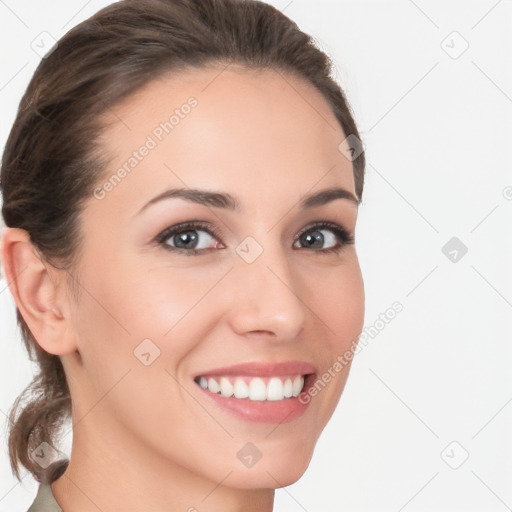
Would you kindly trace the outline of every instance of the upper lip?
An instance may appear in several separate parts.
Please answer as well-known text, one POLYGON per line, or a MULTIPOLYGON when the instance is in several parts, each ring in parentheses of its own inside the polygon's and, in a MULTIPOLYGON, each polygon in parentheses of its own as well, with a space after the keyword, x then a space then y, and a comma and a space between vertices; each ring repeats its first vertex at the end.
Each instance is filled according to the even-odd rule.
POLYGON ((196 377, 202 376, 229 375, 263 376, 296 375, 303 375, 315 373, 315 367, 310 363, 299 361, 286 361, 284 362, 269 363, 267 362, 256 362, 244 363, 205 371, 197 374, 196 377))

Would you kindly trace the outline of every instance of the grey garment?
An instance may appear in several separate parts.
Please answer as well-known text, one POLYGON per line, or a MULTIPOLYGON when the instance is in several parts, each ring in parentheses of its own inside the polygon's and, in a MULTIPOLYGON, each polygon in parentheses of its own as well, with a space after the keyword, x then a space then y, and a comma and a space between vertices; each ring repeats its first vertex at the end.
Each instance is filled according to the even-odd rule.
POLYGON ((46 483, 46 484, 40 483, 37 494, 32 504, 27 512, 63 512, 56 500, 53 494, 50 484, 46 483))

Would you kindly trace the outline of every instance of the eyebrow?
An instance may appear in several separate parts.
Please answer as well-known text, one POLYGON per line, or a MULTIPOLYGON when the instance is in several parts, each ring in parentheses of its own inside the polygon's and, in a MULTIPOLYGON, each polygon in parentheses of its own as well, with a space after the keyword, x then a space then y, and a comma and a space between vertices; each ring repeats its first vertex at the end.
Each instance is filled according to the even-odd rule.
MULTIPOLYGON (((142 208, 136 213, 139 214, 151 205, 166 199, 179 198, 187 200, 201 205, 241 212, 242 208, 236 198, 227 193, 214 192, 203 190, 186 188, 188 189, 179 188, 181 189, 169 189, 156 196, 142 206, 142 208)), ((299 208, 303 210, 321 206, 337 199, 345 199, 357 206, 359 205, 358 199, 349 191, 342 188, 337 187, 330 188, 304 196, 299 203, 299 208)))

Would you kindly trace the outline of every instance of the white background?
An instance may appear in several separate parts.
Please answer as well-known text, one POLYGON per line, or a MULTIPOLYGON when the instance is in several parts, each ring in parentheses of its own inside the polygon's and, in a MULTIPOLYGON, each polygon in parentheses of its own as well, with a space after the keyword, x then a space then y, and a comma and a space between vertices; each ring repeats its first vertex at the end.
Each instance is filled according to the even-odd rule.
MULTIPOLYGON (((354 360, 348 383, 336 412, 321 437, 309 469, 296 484, 276 491, 275 511, 381 511, 504 511, 512 507, 512 345, 512 227, 512 124, 512 0, 455 1, 451 0, 330 0, 276 0, 270 3, 283 10, 334 59, 337 75, 353 109, 367 152, 368 166, 356 237, 366 292, 365 327, 370 326, 397 300, 405 309, 373 337, 354 360), (441 249, 454 236, 469 249, 463 257, 453 263, 441 249)), ((56 1, 0 0, 0 142, 3 149, 19 100, 39 60, 30 43, 44 30, 59 39, 66 31, 110 2, 77 0, 56 1)), ((26 511, 34 497, 38 485, 27 472, 20 485, 12 476, 7 457, 5 415, 13 401, 31 379, 32 369, 15 328, 14 306, 4 281, 0 281, 0 420, 3 424, 0 463, 0 512, 26 511)))

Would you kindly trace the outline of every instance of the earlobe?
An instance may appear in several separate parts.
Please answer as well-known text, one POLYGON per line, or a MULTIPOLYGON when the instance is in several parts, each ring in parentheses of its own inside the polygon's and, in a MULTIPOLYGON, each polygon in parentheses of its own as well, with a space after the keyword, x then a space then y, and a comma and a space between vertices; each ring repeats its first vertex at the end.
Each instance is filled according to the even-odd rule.
POLYGON ((52 268, 39 254, 31 242, 27 231, 17 228, 3 228, 2 233, 1 256, 3 272, 10 291, 21 314, 38 344, 46 351, 51 354, 60 355, 75 351, 76 347, 68 329, 67 320, 62 310, 65 305, 65 297, 59 295, 58 278, 57 272, 52 273, 52 268))

